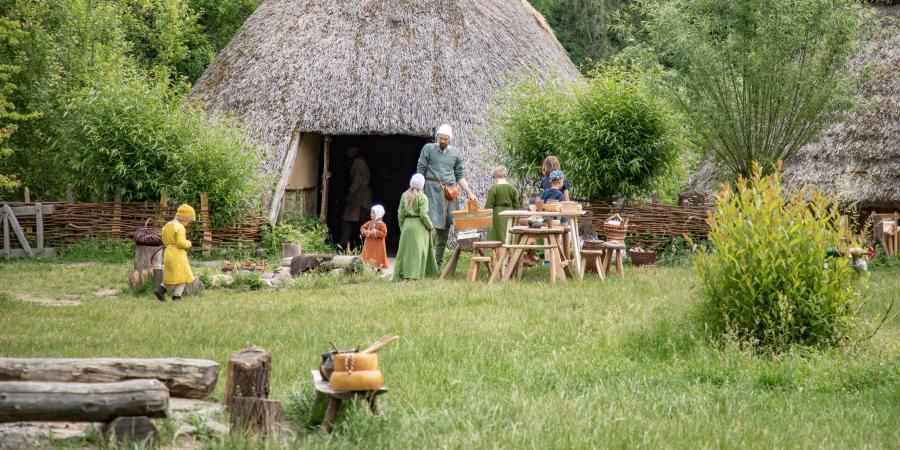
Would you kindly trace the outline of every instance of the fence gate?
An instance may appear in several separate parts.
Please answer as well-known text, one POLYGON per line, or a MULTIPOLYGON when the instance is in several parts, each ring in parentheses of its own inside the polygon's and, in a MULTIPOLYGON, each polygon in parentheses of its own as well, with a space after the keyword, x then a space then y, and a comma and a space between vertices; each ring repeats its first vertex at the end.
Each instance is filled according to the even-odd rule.
POLYGON ((43 205, 37 202, 32 206, 11 206, 4 203, 0 212, 0 219, 3 229, 3 245, 0 257, 6 258, 18 256, 55 256, 57 251, 53 248, 44 248, 44 216, 53 214, 55 210, 54 205, 43 205), (26 233, 21 226, 18 217, 35 216, 35 248, 31 247, 26 233), (20 248, 13 248, 11 244, 11 231, 15 236, 19 243, 20 248))

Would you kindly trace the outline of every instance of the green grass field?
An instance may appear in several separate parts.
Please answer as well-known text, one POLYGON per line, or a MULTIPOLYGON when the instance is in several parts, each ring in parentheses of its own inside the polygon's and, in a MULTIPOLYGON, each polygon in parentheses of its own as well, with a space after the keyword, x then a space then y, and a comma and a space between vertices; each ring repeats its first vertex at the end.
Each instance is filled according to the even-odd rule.
MULTIPOLYGON (((390 392, 383 400, 384 418, 371 417, 363 408, 349 410, 332 436, 300 431, 291 447, 382 448, 895 448, 900 447, 900 326, 895 319, 871 339, 853 348, 779 356, 761 355, 710 340, 693 317, 696 280, 690 269, 662 268, 628 269, 626 280, 570 282, 553 288, 537 279, 491 286, 460 281, 404 283, 364 280, 333 281, 320 278, 299 281, 292 287, 270 292, 210 291, 176 304, 131 296, 95 297, 97 290, 124 287, 128 264, 17 262, 0 264, 0 355, 28 357, 188 357, 213 359, 224 365, 229 354, 252 343, 271 351, 274 359, 272 397, 286 401, 289 413, 302 416, 312 390, 309 374, 332 339, 341 347, 365 345, 385 334, 400 333, 402 341, 379 354, 390 392), (82 301, 80 306, 51 308, 18 300, 59 298, 82 301)), ((900 299, 900 270, 895 267, 874 273, 866 318, 875 321, 892 298, 900 299)), ((208 446, 248 446, 247 442, 210 442, 208 446)), ((225 384, 222 377, 214 397, 220 398, 225 384)))

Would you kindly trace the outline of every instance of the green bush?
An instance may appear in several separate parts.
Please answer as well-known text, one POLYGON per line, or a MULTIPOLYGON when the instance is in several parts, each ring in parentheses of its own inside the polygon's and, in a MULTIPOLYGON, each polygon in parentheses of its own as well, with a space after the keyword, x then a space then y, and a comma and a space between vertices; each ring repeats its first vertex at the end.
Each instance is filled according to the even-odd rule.
POLYGON ((564 171, 572 183, 575 195, 582 198, 608 198, 617 193, 629 196, 645 194, 662 183, 671 172, 681 147, 681 129, 667 105, 651 93, 642 73, 618 68, 605 68, 583 82, 542 84, 532 80, 514 86, 507 91, 497 111, 495 129, 499 141, 500 158, 515 177, 534 181, 540 174, 541 162, 547 155, 555 155, 562 161, 564 171))
POLYGON ((335 250, 329 244, 330 238, 329 231, 323 222, 317 216, 306 216, 302 218, 293 220, 283 224, 263 230, 261 242, 261 246, 267 250, 271 256, 281 254, 283 243, 300 243, 303 253, 330 253, 335 250))
POLYGON ((231 288, 241 290, 259 290, 266 286, 258 272, 251 272, 247 273, 239 271, 234 274, 234 281, 230 286, 231 288))
POLYGON ((703 308, 714 331, 778 352, 797 346, 825 346, 838 344, 853 338, 858 330, 857 310, 866 285, 850 266, 848 258, 828 258, 825 253, 829 247, 846 248, 839 226, 839 210, 829 199, 814 190, 806 201, 802 192, 784 198, 778 173, 764 177, 757 165, 750 180, 740 178, 734 192, 725 184, 709 217, 711 252, 699 255, 695 266, 699 276, 703 308))

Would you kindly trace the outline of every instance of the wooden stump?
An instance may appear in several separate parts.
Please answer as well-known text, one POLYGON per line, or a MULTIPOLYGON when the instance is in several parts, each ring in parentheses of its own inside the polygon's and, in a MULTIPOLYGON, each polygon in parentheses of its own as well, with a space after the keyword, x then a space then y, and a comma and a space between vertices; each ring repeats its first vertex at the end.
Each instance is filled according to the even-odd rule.
POLYGON ((153 279, 153 271, 154 267, 162 265, 162 246, 148 246, 136 245, 133 264, 133 268, 129 278, 129 286, 132 290, 136 290, 144 283, 149 280, 153 279))
POLYGON ((26 382, 0 382, 0 422, 35 421, 77 421, 106 422, 122 416, 146 416, 156 418, 163 418, 167 416, 169 397, 169 390, 160 381, 143 379, 111 383, 26 382))
POLYGON ((128 417, 119 417, 114 419, 103 427, 102 434, 105 442, 112 442, 119 445, 133 446, 142 444, 151 447, 155 447, 159 445, 159 434, 157 429, 147 416, 130 416, 128 417))
POLYGON ((277 433, 283 418, 283 408, 281 402, 267 399, 236 396, 231 399, 230 413, 231 417, 231 432, 250 431, 261 433, 265 435, 271 435, 277 433))
POLYGON ((335 255, 329 254, 307 254, 294 257, 291 262, 290 267, 290 272, 291 276, 295 277, 318 267, 324 263, 333 259, 335 255))
POLYGON ((323 264, 328 270, 343 269, 345 273, 356 273, 361 272, 364 268, 364 263, 361 258, 357 256, 341 255, 336 255, 329 261, 323 264))
POLYGON ((179 397, 201 399, 210 394, 215 388, 219 372, 219 366, 216 362, 208 360, 173 358, 147 359, 112 358, 74 359, 59 358, 0 358, 0 381, 44 381, 90 383, 105 383, 123 381, 134 379, 155 379, 165 384, 173 397, 179 397))
POLYGON ((283 258, 294 257, 302 255, 301 246, 299 243, 285 243, 282 247, 282 254, 283 258))
POLYGON ((224 399, 225 407, 230 408, 233 398, 238 397, 268 398, 269 392, 272 359, 270 354, 262 349, 251 345, 245 349, 231 355, 228 364, 228 371, 224 399))

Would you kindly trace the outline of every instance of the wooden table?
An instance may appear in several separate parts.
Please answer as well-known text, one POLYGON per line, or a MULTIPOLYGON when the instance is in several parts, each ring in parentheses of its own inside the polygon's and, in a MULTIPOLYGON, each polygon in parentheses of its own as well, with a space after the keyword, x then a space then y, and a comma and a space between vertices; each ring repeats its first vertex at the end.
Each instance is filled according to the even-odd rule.
POLYGON ((538 216, 545 218, 545 220, 550 217, 569 217, 568 225, 561 225, 569 228, 571 251, 570 259, 574 261, 575 268, 574 272, 579 279, 583 279, 583 274, 581 270, 581 258, 578 245, 578 238, 579 234, 578 227, 578 219, 587 213, 583 211, 571 213, 561 212, 533 212, 525 210, 508 210, 499 213, 499 216, 506 219, 507 223, 506 230, 507 230, 505 244, 510 244, 510 231, 517 219, 538 216))
POLYGON ((562 227, 539 228, 519 227, 513 227, 507 232, 516 236, 516 240, 511 244, 504 244, 499 258, 495 264, 490 278, 489 283, 501 280, 506 281, 514 275, 521 276, 522 259, 527 251, 541 249, 548 253, 550 264, 550 283, 554 284, 557 280, 565 281, 567 276, 574 278, 573 273, 578 273, 579 271, 572 272, 570 267, 571 263, 565 255, 563 238, 566 228, 562 227), (540 245, 528 244, 528 240, 542 239, 546 242, 540 245))
POLYGON ((365 391, 337 391, 333 390, 328 382, 322 379, 320 372, 317 370, 311 370, 317 396, 316 400, 325 399, 329 401, 321 427, 326 433, 330 433, 338 411, 343 400, 363 400, 367 401, 373 414, 380 415, 380 410, 377 403, 377 396, 388 392, 387 386, 377 390, 365 391))

